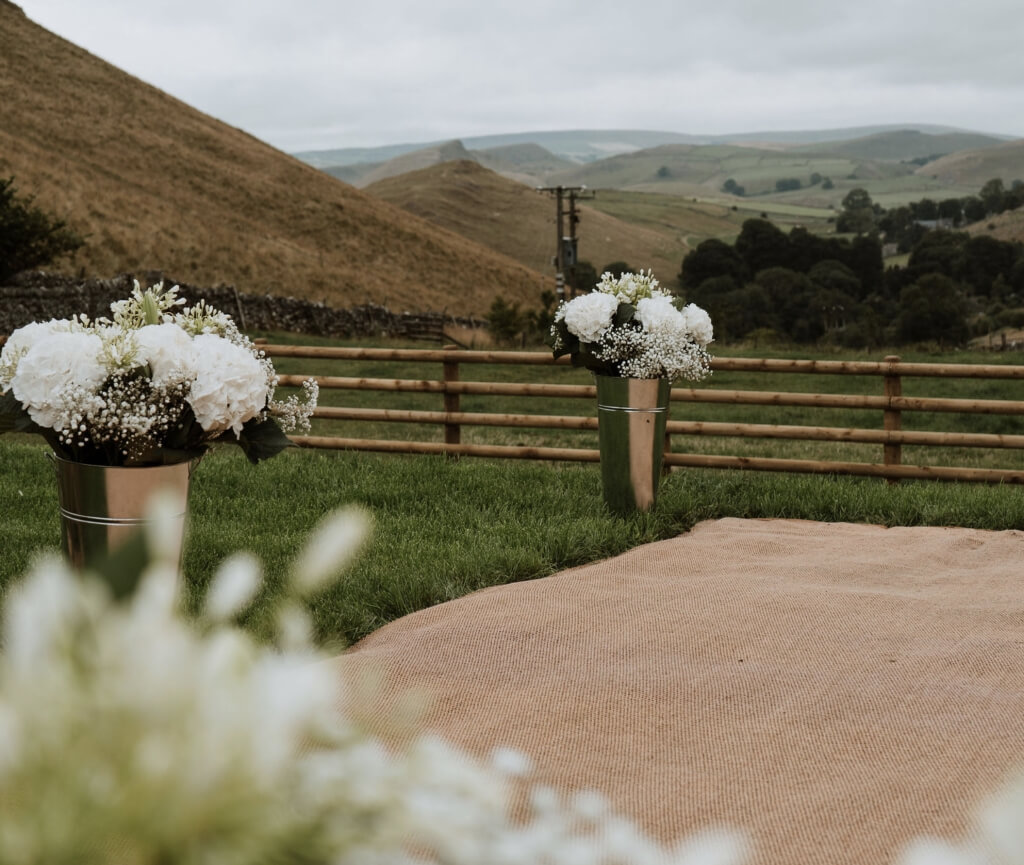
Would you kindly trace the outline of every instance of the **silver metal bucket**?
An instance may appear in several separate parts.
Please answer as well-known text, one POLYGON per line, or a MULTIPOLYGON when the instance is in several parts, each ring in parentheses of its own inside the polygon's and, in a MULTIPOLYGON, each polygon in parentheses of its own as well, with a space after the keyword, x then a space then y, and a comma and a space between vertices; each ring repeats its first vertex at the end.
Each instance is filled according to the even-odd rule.
MULTIPOLYGON (((56 472, 64 554, 75 568, 89 567, 111 554, 129 538, 147 525, 147 504, 156 491, 169 490, 187 504, 192 463, 138 467, 113 467, 78 463, 53 456, 56 472)), ((179 569, 184 532, 186 512, 184 509, 169 526, 175 538, 167 538, 167 548, 177 548, 179 569)))
POLYGON ((638 511, 649 511, 655 506, 662 469, 665 431, 671 388, 668 379, 638 379, 595 375, 598 403, 599 442, 604 499, 612 513, 623 515, 638 511))

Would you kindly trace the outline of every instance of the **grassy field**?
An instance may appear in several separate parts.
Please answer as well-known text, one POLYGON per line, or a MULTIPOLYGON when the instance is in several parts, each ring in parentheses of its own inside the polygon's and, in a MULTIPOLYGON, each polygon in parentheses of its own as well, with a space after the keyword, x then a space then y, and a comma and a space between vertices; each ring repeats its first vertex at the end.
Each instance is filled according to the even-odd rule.
MULTIPOLYGON (((205 457, 194 476, 184 567, 191 599, 199 597, 221 559, 239 549, 254 550, 264 562, 270 586, 278 583, 309 530, 330 509, 355 502, 370 510, 376 526, 372 542, 344 581, 317 600, 314 612, 320 637, 333 647, 356 640, 395 618, 488 586, 540 577, 686 531, 699 520, 721 517, 785 518, 909 525, 959 525, 990 529, 1024 529, 1024 499, 1018 487, 928 483, 888 485, 880 480, 725 471, 677 470, 664 480, 657 512, 628 519, 613 518, 603 509, 598 466, 295 450, 254 468, 234 449, 224 447, 205 457)), ((0 586, 15 580, 40 551, 56 550, 59 540, 55 482, 45 448, 34 438, 10 436, 0 440, 0 497, 5 511, 0 527, 0 586)), ((775 456, 830 456, 841 459, 857 458, 836 445, 679 438, 673 450, 743 446, 775 456)), ((967 382, 952 384, 921 379, 903 392, 1007 397, 1022 384, 1005 382, 982 389, 967 382)), ((523 369, 533 369, 539 380, 587 380, 587 373, 556 368, 484 367, 479 377, 522 378, 523 369)), ((1020 431, 1018 418, 946 416, 946 428, 1020 431)), ((701 419, 729 419, 748 408, 675 405, 676 418, 699 409, 701 419)), ((420 372, 384 364, 362 364, 358 374, 412 377, 420 372)), ((818 390, 824 378, 791 375, 778 383, 788 390, 818 390)), ((877 379, 839 378, 848 392, 876 392, 877 379)), ((752 387, 754 375, 713 376, 714 386, 752 387)), ((382 395, 323 392, 329 400, 356 397, 380 406, 382 395)), ((947 455, 989 465, 994 457, 965 449, 947 455)), ((779 422, 815 423, 796 410, 777 409, 779 422)), ((497 441, 533 440, 533 431, 498 432, 497 441)), ((410 395, 408 399, 438 409, 438 396, 410 395)), ((593 434, 575 434, 574 445, 595 445, 593 434)), ((547 407, 529 405, 528 411, 569 411, 557 402, 547 407)), ((1020 469, 1019 451, 999 459, 1020 469)), ((575 414, 593 411, 589 401, 576 401, 575 414)), ((868 448, 863 458, 879 462, 878 446, 868 448)), ((878 416, 844 422, 878 426, 878 416)), ((486 436, 486 430, 467 431, 467 439, 486 436)), ((769 410, 760 410, 757 420, 769 420, 769 410)), ((281 370, 301 362, 278 362, 281 370)))
MULTIPOLYGON (((184 569, 191 599, 201 595, 220 560, 237 549, 253 550, 264 562, 269 585, 276 585, 313 525, 330 509, 355 502, 367 508, 376 524, 372 541, 346 578, 318 599, 313 610, 320 638, 335 648, 358 639, 395 618, 485 587, 544 576, 686 531, 699 520, 728 516, 750 518, 774 517, 903 525, 958 525, 992 529, 1024 529, 1024 497, 1017 488, 918 483, 890 486, 875 480, 688 470, 675 472, 664 481, 657 512, 628 519, 610 517, 602 506, 598 467, 295 450, 254 468, 233 449, 222 448, 205 458, 194 475, 184 569)), ((0 440, 0 494, 8 511, 0 529, 0 582, 6 585, 19 576, 38 552, 57 549, 59 533, 53 472, 41 445, 0 440)))
MULTIPOLYGON (((829 231, 827 219, 834 216, 834 212, 824 207, 809 207, 766 198, 732 199, 726 196, 718 197, 705 191, 698 197, 668 194, 650 191, 600 189, 593 200, 587 201, 589 206, 624 221, 659 231, 669 236, 682 237, 691 248, 709 238, 717 238, 731 243, 740 232, 743 222, 765 213, 777 224, 789 228, 799 224, 819 232, 829 231)), ((665 283, 677 274, 656 274, 665 283)))

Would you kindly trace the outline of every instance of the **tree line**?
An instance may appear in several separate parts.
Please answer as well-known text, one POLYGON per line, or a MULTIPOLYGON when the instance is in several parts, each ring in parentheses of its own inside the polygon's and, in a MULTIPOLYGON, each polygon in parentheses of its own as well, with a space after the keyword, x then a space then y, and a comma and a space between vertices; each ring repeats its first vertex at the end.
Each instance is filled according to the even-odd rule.
POLYGON ((956 230, 973 216, 983 219, 1024 204, 1024 183, 1005 188, 1001 181, 989 181, 977 197, 985 212, 960 198, 958 215, 948 206, 946 218, 924 216, 935 211, 921 202, 886 211, 874 204, 865 190, 855 189, 846 196, 837 228, 852 233, 853 237, 823 237, 798 226, 787 234, 766 219, 747 219, 733 245, 713 238, 702 242, 683 259, 679 280, 687 299, 707 309, 714 321, 718 340, 731 341, 771 334, 799 343, 828 342, 848 347, 867 347, 927 341, 953 346, 1002 326, 1024 326, 1024 245, 956 230), (905 267, 883 267, 883 242, 906 246, 909 258, 905 267))

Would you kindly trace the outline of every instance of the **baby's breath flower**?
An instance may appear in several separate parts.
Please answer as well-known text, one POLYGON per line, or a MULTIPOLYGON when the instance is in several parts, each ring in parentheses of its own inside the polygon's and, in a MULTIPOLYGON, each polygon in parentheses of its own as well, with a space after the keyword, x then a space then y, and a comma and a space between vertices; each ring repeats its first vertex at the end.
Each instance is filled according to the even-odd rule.
POLYGON ((705 311, 691 304, 679 310, 669 293, 661 289, 650 271, 624 274, 617 278, 607 271, 592 292, 562 303, 556 311, 551 331, 553 352, 558 356, 567 352, 580 353, 585 347, 584 362, 597 372, 625 377, 700 380, 710 374, 710 356, 706 349, 713 336, 711 320, 705 311))

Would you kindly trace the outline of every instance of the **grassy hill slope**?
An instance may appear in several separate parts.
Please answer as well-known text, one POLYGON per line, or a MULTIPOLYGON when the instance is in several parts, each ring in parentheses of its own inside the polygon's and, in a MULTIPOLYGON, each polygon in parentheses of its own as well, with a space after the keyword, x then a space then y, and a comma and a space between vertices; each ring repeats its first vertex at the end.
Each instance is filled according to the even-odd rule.
MULTIPOLYGON (((552 272, 551 260, 556 246, 555 207, 552 199, 530 187, 505 178, 472 161, 446 163, 377 182, 367 187, 366 191, 446 228, 457 232, 537 270, 552 272)), ((599 268, 615 260, 624 260, 635 268, 653 268, 656 276, 667 284, 673 282, 688 249, 678 230, 657 230, 630 224, 582 204, 578 236, 579 257, 599 268)))
POLYGON ((175 278, 195 284, 231 283, 243 290, 304 297, 344 306, 370 301, 386 302, 394 308, 486 312, 495 294, 533 303, 539 290, 551 279, 331 178, 320 171, 186 105, 34 24, 15 5, 0 1, 0 175, 15 175, 18 191, 36 195, 37 203, 61 216, 87 237, 88 244, 66 268, 105 277, 120 271, 163 270, 175 278))
POLYGON ((906 129, 876 134, 854 139, 801 146, 803 152, 818 155, 845 156, 864 160, 903 161, 949 154, 966 149, 979 149, 1000 145, 1001 139, 977 133, 959 132, 931 134, 912 129, 906 129))
POLYGON ((572 167, 573 163, 558 157, 538 145, 525 143, 481 150, 467 150, 461 141, 455 140, 399 155, 378 163, 365 162, 324 166, 322 168, 326 173, 359 187, 364 187, 381 180, 447 162, 465 160, 474 161, 510 179, 529 185, 543 185, 547 177, 556 172, 572 167))
POLYGON ((700 195, 719 191, 726 180, 733 177, 751 195, 774 192, 777 179, 796 178, 806 185, 810 183, 811 175, 817 173, 824 177, 873 179, 911 173, 913 167, 861 160, 841 155, 818 155, 789 149, 731 145, 666 145, 629 154, 620 155, 555 174, 548 181, 552 183, 584 184, 592 188, 608 188, 656 191, 684 195, 700 195))
POLYGON ((918 175, 934 178, 950 184, 966 185, 978 190, 990 179, 1001 178, 1008 187, 1014 179, 1024 179, 1024 138, 990 147, 951 154, 927 164, 916 170, 918 175))

